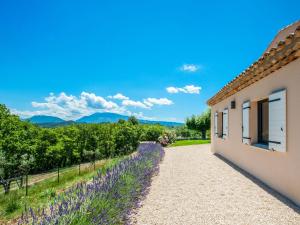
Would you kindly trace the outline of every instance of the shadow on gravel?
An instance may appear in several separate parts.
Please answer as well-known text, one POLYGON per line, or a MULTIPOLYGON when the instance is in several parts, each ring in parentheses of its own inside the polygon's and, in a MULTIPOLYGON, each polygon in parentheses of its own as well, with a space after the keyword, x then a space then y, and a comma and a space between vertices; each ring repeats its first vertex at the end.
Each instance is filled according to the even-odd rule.
POLYGON ((214 155, 230 166, 237 171, 247 178, 249 179, 261 188, 276 198, 287 206, 294 210, 296 213, 300 214, 300 207, 295 204, 294 202, 275 190, 273 189, 262 181, 257 178, 243 169, 233 163, 221 155, 216 153, 214 155))

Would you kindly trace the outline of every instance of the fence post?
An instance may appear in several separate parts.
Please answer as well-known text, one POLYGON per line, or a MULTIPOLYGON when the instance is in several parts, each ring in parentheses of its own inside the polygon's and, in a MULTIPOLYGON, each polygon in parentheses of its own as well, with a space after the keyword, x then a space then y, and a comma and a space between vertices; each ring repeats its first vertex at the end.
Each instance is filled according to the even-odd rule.
POLYGON ((28 173, 26 173, 25 182, 25 191, 27 197, 28 195, 28 173))
POLYGON ((79 163, 79 176, 81 172, 80 170, 81 168, 80 169, 81 163, 79 163))
POLYGON ((58 172, 57 176, 58 184, 59 182, 59 178, 60 178, 59 174, 60 170, 59 172, 59 166, 58 164, 57 171, 58 172))
POLYGON ((94 152, 94 172, 96 169, 96 149, 94 152))

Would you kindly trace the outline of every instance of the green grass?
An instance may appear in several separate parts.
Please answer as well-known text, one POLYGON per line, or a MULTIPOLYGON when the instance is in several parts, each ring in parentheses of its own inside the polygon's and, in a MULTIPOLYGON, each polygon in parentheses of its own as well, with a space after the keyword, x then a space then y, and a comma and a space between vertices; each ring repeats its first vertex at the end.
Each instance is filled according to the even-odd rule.
POLYGON ((209 144, 210 142, 210 140, 179 140, 169 146, 170 147, 182 146, 193 145, 205 144, 209 144))
POLYGON ((73 167, 73 169, 68 169, 61 173, 60 178, 60 183, 57 182, 57 176, 52 177, 44 180, 35 184, 28 188, 28 196, 25 196, 25 188, 10 191, 9 194, 0 193, 0 224, 6 223, 19 217, 26 207, 27 209, 30 207, 34 209, 40 208, 50 204, 59 193, 64 192, 68 188, 80 182, 86 182, 92 179, 99 169, 104 173, 107 169, 112 167, 124 157, 109 159, 100 161, 96 165, 96 171, 94 171, 93 167, 82 170, 80 176, 78 173, 78 167, 73 167))

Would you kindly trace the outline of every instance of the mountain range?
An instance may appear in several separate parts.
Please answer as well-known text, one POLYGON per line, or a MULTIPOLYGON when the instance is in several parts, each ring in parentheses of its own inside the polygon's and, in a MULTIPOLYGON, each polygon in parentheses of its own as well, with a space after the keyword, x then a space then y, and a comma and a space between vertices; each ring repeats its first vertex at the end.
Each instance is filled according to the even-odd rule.
MULTIPOLYGON (((109 113, 106 112, 102 113, 95 113, 91 115, 82 117, 77 120, 73 121, 67 121, 62 119, 58 117, 42 115, 34 116, 25 120, 41 126, 44 127, 51 127, 62 126, 71 124, 76 123, 113 123, 117 122, 121 119, 126 120, 128 120, 129 116, 127 116, 115 113, 109 113)), ((159 124, 165 126, 172 127, 176 126, 180 126, 184 123, 175 122, 163 121, 139 120, 140 123, 145 124, 159 124)))

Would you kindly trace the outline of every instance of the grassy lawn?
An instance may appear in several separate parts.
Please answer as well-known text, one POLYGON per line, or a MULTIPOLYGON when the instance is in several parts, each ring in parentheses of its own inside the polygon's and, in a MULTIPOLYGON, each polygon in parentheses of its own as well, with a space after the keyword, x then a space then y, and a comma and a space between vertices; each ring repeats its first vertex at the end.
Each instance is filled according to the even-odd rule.
POLYGON ((19 217, 26 207, 27 209, 31 207, 31 208, 35 209, 40 208, 54 201, 55 197, 73 185, 80 182, 86 182, 91 180, 98 170, 102 170, 103 172, 108 168, 114 165, 124 157, 110 159, 98 161, 96 164, 96 171, 94 171, 93 166, 89 168, 82 168, 80 176, 78 172, 78 167, 72 167, 63 171, 60 175, 60 183, 57 182, 57 176, 52 176, 32 185, 28 189, 28 196, 25 196, 25 188, 21 189, 11 190, 8 194, 0 193, 0 224, 4 224, 11 220, 19 217))
POLYGON ((210 142, 210 140, 179 140, 169 146, 170 147, 182 146, 193 145, 205 144, 209 144, 210 142))
MULTIPOLYGON (((49 171, 44 173, 43 173, 31 175, 28 176, 28 185, 31 186, 44 180, 51 178, 57 178, 57 169, 53 169, 49 171)), ((78 165, 76 165, 72 166, 63 168, 60 168, 60 175, 63 176, 68 173, 71 172, 79 171, 79 169, 78 165)), ((91 163, 82 163, 80 167, 80 169, 83 173, 87 170, 91 171, 94 169, 94 165, 91 163)), ((100 161, 96 161, 95 167, 96 169, 100 168, 104 164, 106 160, 98 160, 100 161)), ((13 190, 19 189, 19 188, 16 182, 12 182, 10 188, 11 192, 13 190)), ((0 186, 0 195, 3 194, 4 194, 4 190, 2 186, 0 186)), ((24 181, 25 183, 25 179, 24 177, 24 181)))

